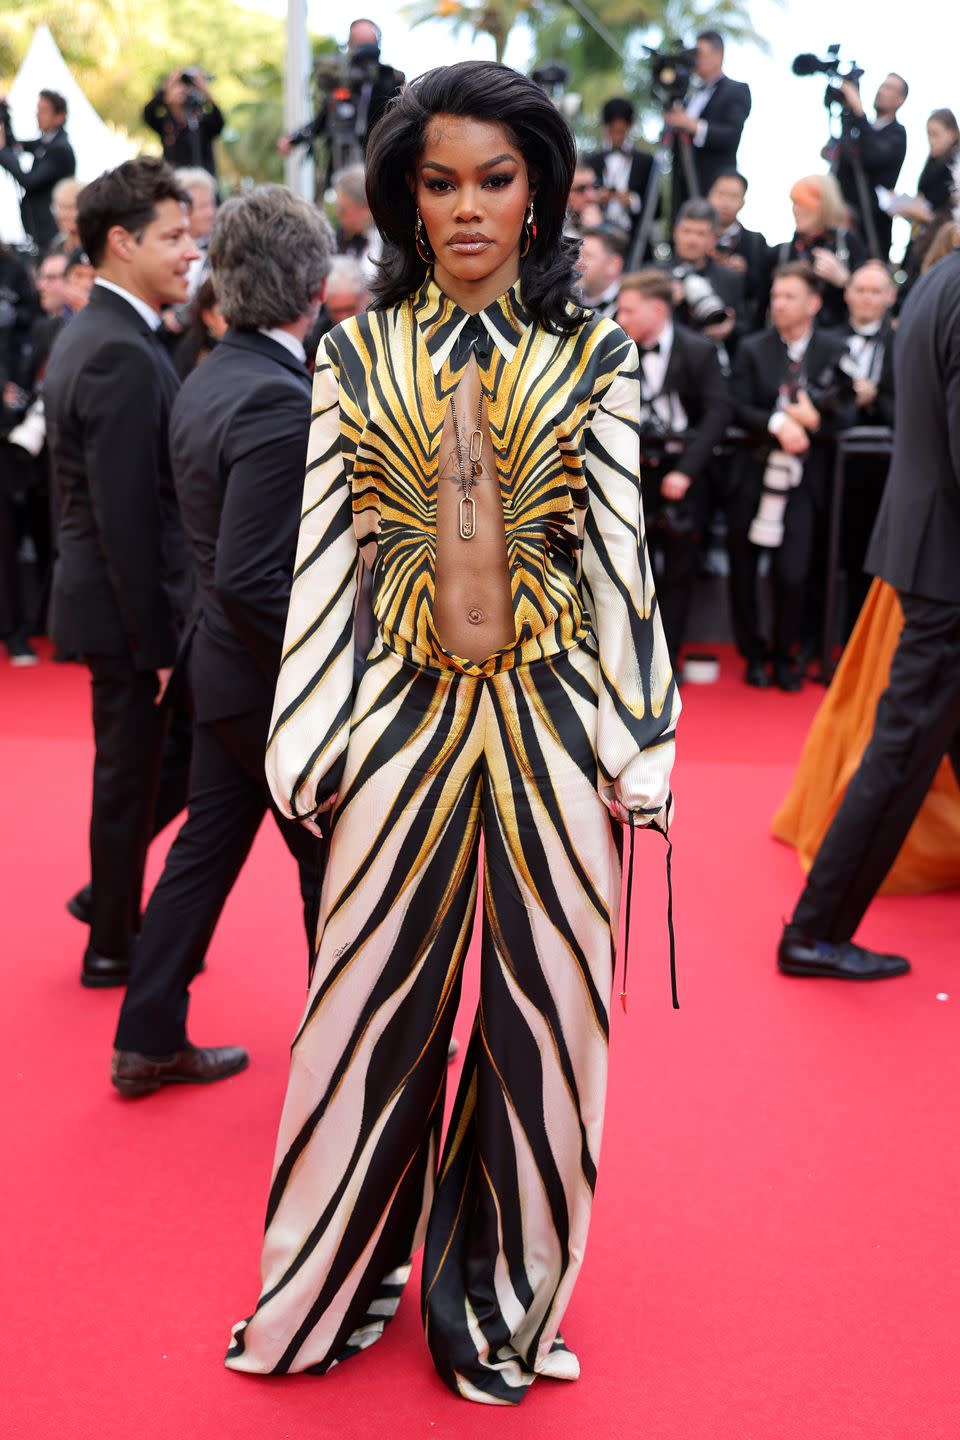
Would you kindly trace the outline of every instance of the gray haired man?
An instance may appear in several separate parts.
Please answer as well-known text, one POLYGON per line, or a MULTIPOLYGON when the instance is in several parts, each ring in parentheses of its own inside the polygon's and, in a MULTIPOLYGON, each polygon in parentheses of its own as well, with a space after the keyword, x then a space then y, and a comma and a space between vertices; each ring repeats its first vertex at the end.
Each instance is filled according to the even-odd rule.
MULTIPOLYGON (((188 812, 144 916, 116 1036, 111 1079, 124 1096, 144 1095, 169 1083, 211 1083, 245 1068, 248 1056, 240 1047, 196 1048, 186 1038, 190 981, 201 968, 219 916, 271 802, 265 782, 263 760, 282 643, 298 528, 310 410, 310 385, 302 341, 315 322, 333 245, 329 226, 315 209, 280 186, 265 186, 222 206, 208 248, 218 300, 230 327, 217 349, 190 375, 178 397, 171 420, 171 453, 178 499, 195 566, 199 604, 190 657, 195 711, 194 746, 188 812)), ((282 835, 298 866, 308 947, 313 952, 325 851, 324 841, 273 811, 282 835)))

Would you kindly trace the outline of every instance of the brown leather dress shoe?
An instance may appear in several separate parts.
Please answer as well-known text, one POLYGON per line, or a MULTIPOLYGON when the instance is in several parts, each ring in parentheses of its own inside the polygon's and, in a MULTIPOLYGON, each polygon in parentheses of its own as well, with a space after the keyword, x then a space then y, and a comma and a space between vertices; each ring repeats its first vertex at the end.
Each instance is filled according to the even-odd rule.
POLYGON ((110 1076, 114 1087, 123 1095, 131 1098, 149 1094, 167 1085, 180 1084, 209 1084, 229 1077, 245 1069, 249 1062, 249 1056, 243 1048, 235 1046, 201 1048, 189 1044, 182 1050, 166 1057, 147 1056, 134 1051, 114 1050, 110 1076))

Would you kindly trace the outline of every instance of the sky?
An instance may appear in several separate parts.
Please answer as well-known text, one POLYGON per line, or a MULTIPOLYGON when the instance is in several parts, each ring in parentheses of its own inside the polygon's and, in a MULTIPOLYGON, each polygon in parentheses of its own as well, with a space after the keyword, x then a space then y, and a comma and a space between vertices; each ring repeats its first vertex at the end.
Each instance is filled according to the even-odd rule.
MULTIPOLYGON (((924 123, 931 109, 948 106, 960 111, 960 82, 951 81, 956 68, 947 64, 948 49, 938 61, 935 37, 943 34, 944 6, 931 0, 916 0, 895 9, 892 0, 815 0, 753 0, 750 13, 755 27, 768 40, 769 55, 753 47, 727 47, 726 73, 751 85, 754 104, 739 151, 740 167, 752 184, 742 219, 749 226, 762 230, 773 244, 790 236, 793 229, 788 193, 795 178, 826 168, 818 152, 827 139, 827 113, 823 105, 824 77, 793 77, 789 66, 798 52, 825 54, 828 44, 841 42, 843 60, 854 60, 866 71, 861 90, 871 102, 879 82, 892 68, 906 76, 911 92, 899 116, 908 130, 908 150, 898 189, 913 194, 927 151, 924 123)), ((382 58, 412 78, 429 67, 466 58, 493 59, 493 43, 487 36, 475 41, 468 30, 455 39, 446 23, 434 21, 411 30, 395 0, 358 0, 355 13, 370 16, 383 30, 382 58)), ((525 70, 530 54, 523 32, 516 32, 509 44, 506 62, 525 70)), ((329 0, 310 0, 310 26, 321 33, 329 28, 329 0)), ((894 233, 894 255, 901 248, 909 232, 905 222, 897 220, 894 233)), ((351 11, 344 9, 343 33, 335 38, 345 39, 351 11)), ((281 0, 260 0, 273 8, 281 0)))

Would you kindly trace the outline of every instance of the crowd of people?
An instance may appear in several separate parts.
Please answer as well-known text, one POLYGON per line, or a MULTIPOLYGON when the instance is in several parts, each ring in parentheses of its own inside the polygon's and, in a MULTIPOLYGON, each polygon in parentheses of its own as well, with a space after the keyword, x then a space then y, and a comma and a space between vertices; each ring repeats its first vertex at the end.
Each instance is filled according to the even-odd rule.
MULTIPOLYGON (((893 412, 893 348, 898 310, 921 269, 956 242, 952 209, 960 130, 950 109, 934 110, 927 123, 930 152, 913 197, 896 193, 907 140, 897 115, 909 92, 902 77, 891 73, 879 87, 870 121, 855 83, 844 81, 845 137, 829 170, 800 177, 790 187, 795 233, 772 243, 740 222, 750 183, 737 168, 737 150, 752 107, 749 87, 723 73, 723 37, 710 30, 696 40, 696 86, 664 115, 665 133, 691 153, 662 193, 650 149, 632 138, 637 115, 630 99, 612 96, 601 108, 602 146, 580 155, 569 196, 566 229, 579 242, 580 298, 595 313, 617 319, 643 351, 645 501, 671 656, 680 676, 693 596, 700 576, 729 573, 729 623, 750 685, 796 691, 821 650, 834 446, 837 434, 856 425, 877 431, 876 452, 847 460, 840 546, 844 603, 835 638, 850 635, 868 586, 862 562, 883 489, 893 412), (895 271, 889 255, 893 214, 910 219, 913 239, 895 271), (652 202, 659 219, 638 250, 642 214, 652 202), (691 357, 707 355, 697 337, 714 348, 708 383, 691 357), (872 213, 864 219, 856 171, 865 174, 872 213)), ((46 90, 40 95, 33 167, 22 171, 16 150, 0 134, 0 162, 22 179, 24 223, 35 244, 27 255, 0 252, 0 382, 0 635, 12 664, 35 663, 30 633, 43 628, 56 545, 57 503, 43 444, 42 376, 53 339, 88 299, 95 276, 75 226, 78 193, 63 97, 46 90)), ((188 297, 164 311, 164 337, 181 380, 227 331, 205 254, 218 203, 214 140, 225 124, 202 68, 169 74, 143 111, 191 199, 190 231, 200 253, 190 267, 188 297)), ((309 361, 325 329, 366 308, 383 246, 366 197, 364 166, 359 162, 329 176, 336 254, 317 324, 306 342, 309 361)), ((379 63, 373 76, 361 142, 404 82, 401 73, 379 63)), ((362 19, 350 26, 350 55, 363 55, 380 45, 377 28, 362 19)), ((323 109, 293 141, 306 144, 324 133, 323 109)))

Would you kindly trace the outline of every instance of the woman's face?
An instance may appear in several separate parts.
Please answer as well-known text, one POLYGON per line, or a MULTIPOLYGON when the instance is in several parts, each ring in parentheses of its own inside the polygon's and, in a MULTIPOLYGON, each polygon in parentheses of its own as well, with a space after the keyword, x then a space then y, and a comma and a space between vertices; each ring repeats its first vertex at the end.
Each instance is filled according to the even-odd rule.
POLYGON ((938 120, 930 118, 927 123, 927 131, 930 154, 935 158, 939 158, 947 154, 957 141, 958 137, 951 129, 938 120))
POLYGON ((823 221, 822 210, 817 206, 806 205, 798 201, 793 201, 792 205, 797 233, 802 236, 817 236, 823 231, 823 221))
POLYGON ((445 276, 464 284, 485 281, 503 272, 505 289, 517 279, 524 218, 532 196, 525 160, 501 124, 440 114, 429 121, 422 153, 417 162, 414 184, 415 198, 435 261, 435 277, 442 288, 445 276))

